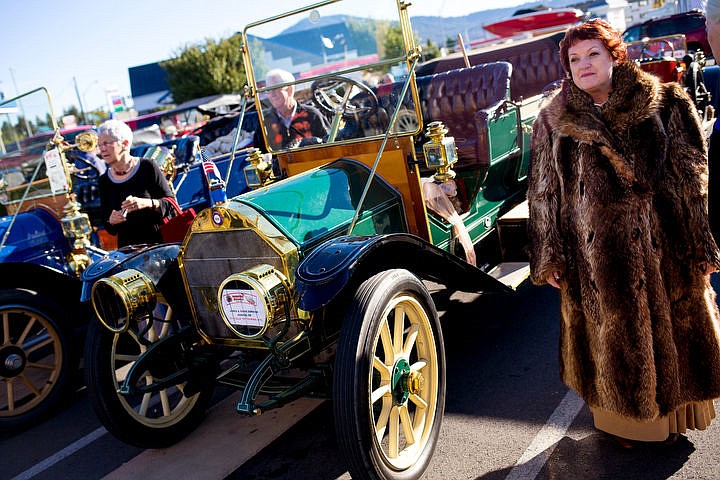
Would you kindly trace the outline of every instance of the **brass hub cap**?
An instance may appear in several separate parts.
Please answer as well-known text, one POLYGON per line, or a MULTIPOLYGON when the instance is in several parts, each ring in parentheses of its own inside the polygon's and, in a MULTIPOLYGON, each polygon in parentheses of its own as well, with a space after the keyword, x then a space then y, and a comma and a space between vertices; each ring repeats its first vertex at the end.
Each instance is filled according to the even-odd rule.
POLYGON ((419 395, 423 389, 425 381, 423 376, 420 371, 410 371, 407 377, 407 388, 409 392, 414 395, 419 395))
POLYGON ((393 400, 396 405, 401 405, 406 402, 410 394, 416 395, 420 393, 424 385, 424 379, 422 374, 418 371, 412 371, 408 362, 406 359, 399 359, 393 368, 392 381, 393 400))
POLYGON ((0 376, 8 378, 17 376, 24 371, 27 360, 25 354, 21 348, 14 346, 7 346, 7 347, 0 349, 0 376))

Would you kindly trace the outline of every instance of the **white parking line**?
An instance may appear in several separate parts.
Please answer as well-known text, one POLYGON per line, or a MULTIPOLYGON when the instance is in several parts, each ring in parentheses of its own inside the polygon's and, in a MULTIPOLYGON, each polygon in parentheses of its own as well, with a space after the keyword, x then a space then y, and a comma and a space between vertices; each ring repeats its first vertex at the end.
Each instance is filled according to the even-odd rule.
POLYGON ((75 453, 107 433, 106 428, 100 427, 89 434, 81 438, 54 454, 14 477, 10 480, 28 480, 75 453))
POLYGON ((573 390, 569 390, 563 399, 512 469, 504 480, 534 480, 555 449, 557 442, 561 440, 585 403, 573 390))

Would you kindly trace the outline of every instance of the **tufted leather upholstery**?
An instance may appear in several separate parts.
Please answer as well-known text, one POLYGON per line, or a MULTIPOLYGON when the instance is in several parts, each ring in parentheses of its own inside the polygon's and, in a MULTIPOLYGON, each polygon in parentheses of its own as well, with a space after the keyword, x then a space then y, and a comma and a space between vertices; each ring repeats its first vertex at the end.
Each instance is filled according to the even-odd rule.
MULTIPOLYGON (((497 110, 508 100, 513 66, 507 62, 494 62, 475 66, 468 68, 460 68, 436 74, 416 77, 418 88, 424 125, 434 121, 442 121, 448 128, 456 143, 459 161, 466 165, 476 163, 487 166, 490 160, 489 155, 488 123, 497 110)), ((396 82, 388 85, 380 85, 377 90, 379 108, 377 114, 370 118, 364 120, 363 127, 367 135, 370 129, 379 129, 375 133, 380 133, 386 129, 389 122, 390 113, 395 108, 404 82, 396 82)), ((428 140, 422 133, 416 137, 416 154, 419 159, 423 158, 422 145, 428 140)), ((403 100, 400 108, 408 112, 414 109, 408 94, 403 100)))
MULTIPOLYGON (((510 84, 511 98, 515 101, 533 96, 541 93, 544 87, 557 80, 564 78, 565 74, 559 59, 559 42, 564 37, 564 32, 554 34, 527 41, 516 42, 505 46, 498 46, 488 47, 471 52, 468 56, 471 65, 500 61, 506 61, 512 64, 513 72, 510 84)), ((459 68, 465 65, 463 56, 459 54, 453 54, 445 57, 434 59, 418 67, 415 73, 419 76, 423 76, 459 68)))
MULTIPOLYGON (((509 98, 509 94, 512 65, 507 62, 496 62, 452 70, 433 75, 418 78, 421 107, 425 124, 435 121, 442 121, 455 139, 459 161, 466 164, 471 163, 489 164, 488 122, 509 98)), ((426 138, 418 139, 420 149, 426 138)))

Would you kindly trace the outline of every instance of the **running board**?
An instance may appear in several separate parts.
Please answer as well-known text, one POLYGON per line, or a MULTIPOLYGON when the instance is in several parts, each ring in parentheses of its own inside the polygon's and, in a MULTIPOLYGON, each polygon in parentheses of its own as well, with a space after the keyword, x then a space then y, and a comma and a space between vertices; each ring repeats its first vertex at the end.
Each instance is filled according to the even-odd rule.
POLYGON ((499 264, 488 272, 489 275, 514 290, 528 278, 530 274, 529 262, 505 262, 499 264))

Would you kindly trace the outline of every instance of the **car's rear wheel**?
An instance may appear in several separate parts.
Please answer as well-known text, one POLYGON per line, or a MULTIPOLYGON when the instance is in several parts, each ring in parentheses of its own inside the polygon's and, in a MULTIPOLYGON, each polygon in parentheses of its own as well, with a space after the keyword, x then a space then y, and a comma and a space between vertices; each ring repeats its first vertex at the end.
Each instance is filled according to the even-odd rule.
POLYGON ((60 325, 68 322, 61 308, 48 298, 18 290, 0 291, 0 431, 9 431, 29 426, 44 417, 58 405, 69 385, 72 376, 69 371, 75 363, 65 335, 60 325))
MULTIPOLYGON (((183 381, 159 390, 125 395, 120 393, 120 388, 134 362, 156 342, 175 331, 171 319, 155 323, 148 328, 146 323, 116 334, 112 333, 95 320, 88 329, 85 352, 85 370, 88 393, 95 411, 103 424, 114 436, 129 444, 144 448, 163 448, 178 442, 197 427, 204 417, 213 392, 212 385, 206 386, 198 393, 186 397, 183 392, 187 384, 183 381)), ((146 370, 135 385, 152 386, 156 378, 146 370)))
POLYGON ((359 287, 346 311, 335 362, 333 387, 334 413, 338 441, 353 479, 418 479, 428 466, 437 442, 444 412, 445 392, 445 364, 443 340, 437 313, 428 291, 419 279, 406 270, 388 270, 371 277, 359 287))

